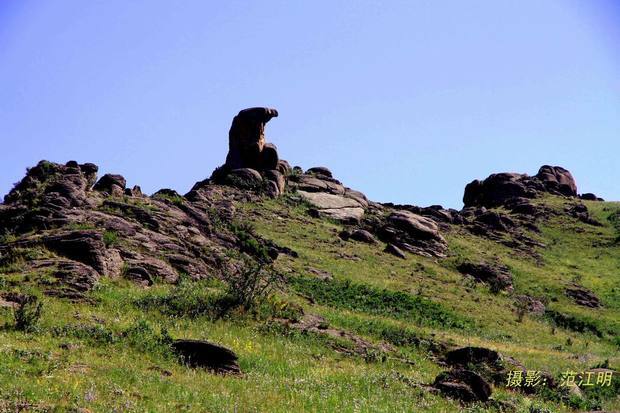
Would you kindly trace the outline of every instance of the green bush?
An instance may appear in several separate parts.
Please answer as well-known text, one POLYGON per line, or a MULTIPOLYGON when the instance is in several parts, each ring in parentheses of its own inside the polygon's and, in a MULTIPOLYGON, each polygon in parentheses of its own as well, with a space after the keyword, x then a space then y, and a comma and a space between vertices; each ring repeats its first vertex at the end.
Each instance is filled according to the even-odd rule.
POLYGON ((37 296, 33 295, 27 295, 22 301, 13 311, 14 321, 14 329, 21 331, 31 331, 35 329, 41 317, 43 305, 37 296))
POLYGON ((116 231, 110 230, 106 230, 103 234, 103 241, 106 247, 109 247, 114 245, 118 243, 118 235, 116 231))

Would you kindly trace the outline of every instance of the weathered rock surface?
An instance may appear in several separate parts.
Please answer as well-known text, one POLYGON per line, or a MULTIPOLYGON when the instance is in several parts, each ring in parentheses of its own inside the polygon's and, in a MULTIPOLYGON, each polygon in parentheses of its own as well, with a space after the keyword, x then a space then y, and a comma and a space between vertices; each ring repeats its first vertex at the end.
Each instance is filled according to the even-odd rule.
MULTIPOLYGON (((262 169, 264 162, 262 153, 266 143, 264 132, 265 124, 274 117, 278 116, 277 110, 273 109, 258 107, 241 110, 233 119, 229 133, 229 150, 226 160, 226 166, 230 169, 250 168, 255 169, 262 169)), ((274 169, 277 165, 277 156, 276 158, 276 165, 266 169, 274 169)))
POLYGON ((493 291, 498 291, 503 290, 512 291, 513 287, 512 282, 512 275, 507 267, 502 265, 493 265, 486 263, 477 263, 465 262, 457 265, 457 270, 463 274, 472 276, 476 280, 490 285, 493 291))
POLYGON ((345 222, 359 222, 364 213, 364 208, 359 202, 354 199, 343 196, 325 192, 309 192, 301 190, 297 193, 313 207, 316 208, 316 212, 318 216, 325 217, 345 222))
POLYGON ((575 285, 568 287, 565 291, 566 295, 572 299, 576 304, 587 307, 592 308, 598 308, 602 306, 600 299, 591 291, 582 286, 575 285))
POLYGON ((433 384, 434 387, 447 396, 465 402, 474 402, 478 401, 483 402, 488 400, 492 393, 491 386, 479 375, 474 372, 467 370, 452 370, 440 373, 436 378, 433 384))
POLYGON ((375 226, 372 232, 376 233, 381 240, 398 248, 398 249, 421 255, 432 257, 444 257, 448 247, 446 241, 440 233, 438 225, 432 219, 418 215, 406 210, 396 210, 387 215, 388 216, 369 225, 375 226))
POLYGON ((544 165, 540 168, 536 176, 532 177, 525 174, 511 173, 501 173, 493 174, 482 181, 474 180, 466 186, 463 201, 465 207, 477 206, 494 207, 500 206, 514 198, 534 198, 543 193, 549 193, 573 197, 577 195, 577 187, 575 181, 569 171, 561 167, 544 165))
POLYGON ((175 340, 172 344, 173 349, 182 359, 188 366, 205 368, 216 373, 225 374, 240 374, 241 372, 238 362, 238 357, 234 352, 224 347, 202 340, 194 340, 184 339, 182 340, 175 340))
MULTIPOLYGON (((0 264, 17 258, 24 263, 24 270, 48 274, 51 284, 43 287, 45 293, 77 299, 83 298, 96 284, 101 277, 125 277, 146 286, 151 285, 154 281, 175 282, 181 272, 194 279, 222 276, 224 270, 228 271, 227 249, 240 249, 243 244, 228 225, 236 214, 232 200, 247 201, 255 199, 252 192, 213 184, 209 181, 200 182, 184 197, 169 189, 160 190, 149 198, 138 191, 123 192, 125 179, 117 175, 105 175, 93 188, 98 168, 92 164, 80 165, 72 160, 65 165, 42 161, 29 170, 27 175, 5 198, 6 202, 0 206, 0 233, 12 234, 0 244, 0 264), (218 221, 218 230, 214 231, 214 221, 218 221)), ((266 241, 252 235, 259 244, 266 245, 266 241)), ((261 175, 249 172, 249 176, 262 180, 261 175)), ((278 252, 277 245, 268 250, 278 252)))

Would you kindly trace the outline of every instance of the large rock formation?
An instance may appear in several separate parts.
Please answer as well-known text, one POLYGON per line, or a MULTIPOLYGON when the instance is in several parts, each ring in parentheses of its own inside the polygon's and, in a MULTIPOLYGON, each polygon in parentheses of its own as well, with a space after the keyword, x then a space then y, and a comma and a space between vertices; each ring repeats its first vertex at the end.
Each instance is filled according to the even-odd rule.
POLYGON ((274 117, 278 116, 277 110, 263 107, 255 107, 242 110, 233 119, 231 127, 229 131, 229 150, 226 160, 226 166, 232 170, 240 168, 249 168, 261 170, 277 169, 278 156, 274 145, 267 146, 264 133, 265 124, 274 117))
POLYGON ((492 207, 500 206, 515 198, 534 198, 543 193, 548 193, 567 196, 577 196, 577 187, 574 179, 569 171, 561 167, 544 165, 539 170, 536 176, 531 177, 526 174, 510 173, 501 173, 493 174, 482 181, 474 180, 466 186, 463 201, 465 207, 479 206, 492 207))
POLYGON ((215 170, 211 177, 213 182, 267 193, 275 197, 283 193, 286 183, 286 177, 291 169, 287 161, 280 159, 275 144, 265 142, 265 124, 278 115, 277 110, 263 107, 255 107, 242 110, 234 117, 229 132, 229 149, 225 164, 215 170))

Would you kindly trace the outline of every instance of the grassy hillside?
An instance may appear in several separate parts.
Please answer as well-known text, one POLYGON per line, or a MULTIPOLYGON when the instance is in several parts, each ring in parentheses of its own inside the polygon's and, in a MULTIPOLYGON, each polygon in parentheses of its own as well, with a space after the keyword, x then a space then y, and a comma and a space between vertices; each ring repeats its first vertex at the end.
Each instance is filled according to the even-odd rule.
MULTIPOLYGON (((530 255, 471 233, 464 228, 452 225, 443 233, 449 246, 448 257, 441 259, 409 254, 403 260, 383 252, 384 245, 340 240, 341 223, 309 217, 306 206, 288 195, 254 202, 236 202, 238 222, 251 223, 257 235, 297 252, 298 257, 281 254, 273 266, 286 279, 256 311, 237 310, 219 319, 213 316, 212 303, 225 287, 218 280, 182 281, 174 285, 158 281, 146 288, 121 278, 103 278, 86 300, 74 301, 42 295, 45 275, 23 272, 19 260, 0 268, 0 281, 3 291, 29 291, 40 296, 43 303, 40 321, 24 331, 15 329, 12 308, 0 307, 0 406, 0 411, 142 412, 146 411, 287 412, 305 411, 376 412, 452 412, 465 411, 564 412, 579 409, 620 410, 617 375, 612 389, 595 389, 580 397, 562 399, 555 393, 530 396, 496 385, 490 403, 462 405, 427 388, 445 367, 440 364, 441 347, 482 346, 518 360, 530 370, 543 370, 558 378, 565 370, 584 371, 600 365, 620 368, 620 203, 585 202, 592 216, 604 225, 592 226, 562 213, 552 214, 539 225, 541 232, 527 234, 545 245, 530 255), (169 337, 207 339, 237 352, 243 376, 223 376, 184 366, 169 352, 169 337), (514 276, 514 292, 494 293, 486 284, 473 282, 455 269, 464 260, 500 262, 508 267, 514 276), (302 317, 302 313, 324 317, 325 327, 351 334, 338 337, 286 327, 302 317), (596 309, 576 305, 563 291, 572 282, 588 288, 602 300, 603 307, 596 309), (548 312, 538 316, 520 313, 513 297, 520 294, 543 298, 548 312), (361 352, 355 338, 369 344, 361 352)), ((561 213, 566 198, 550 196, 534 201, 561 213)), ((45 250, 24 253, 51 254, 45 250)))

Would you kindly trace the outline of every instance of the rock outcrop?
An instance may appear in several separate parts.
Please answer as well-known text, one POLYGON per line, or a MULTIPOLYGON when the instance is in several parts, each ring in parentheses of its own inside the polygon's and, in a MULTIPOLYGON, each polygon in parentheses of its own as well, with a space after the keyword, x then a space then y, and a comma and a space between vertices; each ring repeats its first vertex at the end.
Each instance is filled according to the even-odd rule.
MULTIPOLYGON (((229 249, 242 250, 242 242, 228 225, 235 215, 230 202, 235 199, 252 200, 250 192, 224 186, 199 184, 185 197, 170 189, 161 190, 149 197, 142 194, 138 189, 125 191, 126 181, 121 175, 107 174, 97 181, 97 166, 93 164, 82 164, 72 161, 64 165, 41 160, 5 197, 5 203, 0 206, 0 234, 11 234, 0 241, 0 266, 18 260, 23 263, 22 271, 49 275, 49 281, 42 287, 47 294, 75 299, 84 298, 102 277, 125 277, 143 285, 150 285, 156 280, 175 282, 181 272, 194 279, 222 276, 223 271, 235 271, 235 265, 226 257, 229 249), (214 221, 218 222, 218 230, 214 231, 214 221)), ((261 245, 278 255, 278 249, 267 246, 264 240, 254 239, 261 245)))
POLYGON ((265 192, 271 196, 276 197, 284 192, 286 177, 291 169, 289 163, 280 159, 275 144, 266 142, 265 133, 265 124, 278 115, 277 110, 263 107, 256 107, 241 110, 233 119, 229 134, 229 150, 224 165, 215 170, 211 178, 214 182, 237 187, 243 189, 250 189, 261 192, 265 192))
POLYGON ((466 186, 463 201, 465 207, 479 206, 490 207, 495 207, 503 205, 508 201, 517 198, 534 198, 543 193, 548 193, 573 197, 577 195, 577 187, 574 179, 569 171, 561 167, 543 165, 535 176, 531 177, 525 174, 511 173, 501 173, 493 174, 482 181, 474 180, 466 186))

